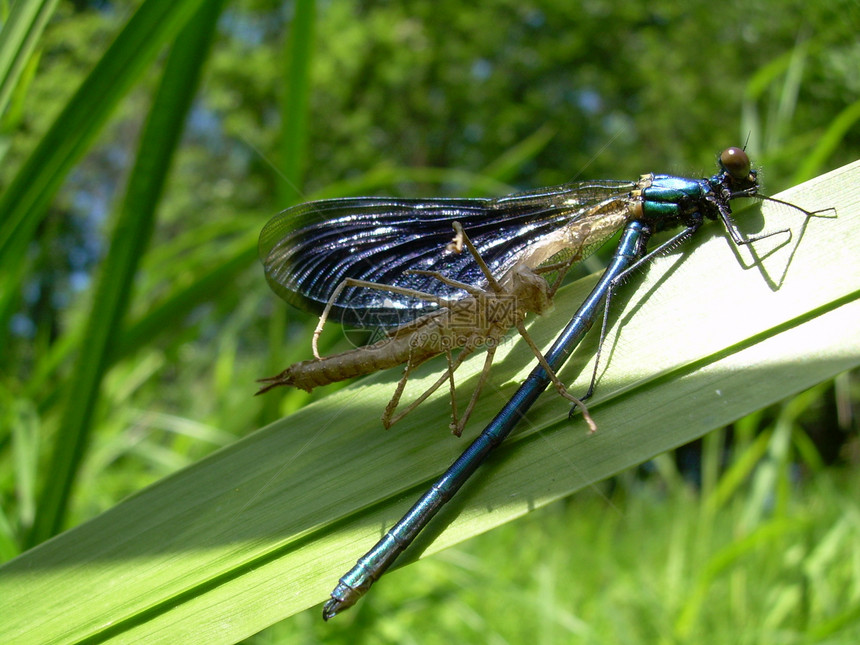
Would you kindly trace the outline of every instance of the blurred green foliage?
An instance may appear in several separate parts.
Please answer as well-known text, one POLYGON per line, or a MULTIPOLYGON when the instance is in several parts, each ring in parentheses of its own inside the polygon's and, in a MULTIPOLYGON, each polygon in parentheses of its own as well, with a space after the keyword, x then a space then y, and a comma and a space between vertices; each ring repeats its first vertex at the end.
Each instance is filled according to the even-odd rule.
MULTIPOLYGON (((480 170, 545 124, 555 135, 545 149, 509 179, 517 185, 551 185, 581 174, 597 177, 627 177, 651 168, 710 171, 714 152, 752 133, 761 147, 751 151, 776 179, 792 173, 795 156, 809 149, 835 116, 857 97, 855 63, 859 54, 854 29, 860 20, 855 2, 830 2, 812 8, 802 4, 729 2, 715 11, 711 3, 636 2, 495 2, 466 6, 458 2, 419 3, 336 2, 321 8, 311 73, 312 90, 306 192, 381 165, 457 167, 480 170), (788 86, 791 65, 802 67, 798 87, 788 86), (803 10, 804 24, 773 18, 803 10), (740 119, 745 101, 754 104, 748 123, 740 119), (761 80, 756 73, 767 67, 771 74, 761 80)), ((234 38, 230 47, 214 55, 212 106, 224 116, 225 132, 237 139, 246 139, 270 158, 276 158, 271 131, 280 76, 265 48, 234 38)), ((828 163, 834 167, 849 161, 858 144, 856 131, 828 163)), ((260 10, 250 30, 266 33, 266 13, 260 10)))

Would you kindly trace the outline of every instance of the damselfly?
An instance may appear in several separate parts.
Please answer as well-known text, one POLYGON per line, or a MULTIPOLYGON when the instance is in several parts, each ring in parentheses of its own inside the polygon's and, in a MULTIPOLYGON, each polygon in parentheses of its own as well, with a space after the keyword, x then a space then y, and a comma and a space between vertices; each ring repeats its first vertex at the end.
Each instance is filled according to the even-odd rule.
MULTIPOLYGON (((370 588, 525 414, 604 309, 599 348, 604 336, 612 296, 624 279, 655 256, 691 237, 707 219, 720 220, 736 245, 744 245, 788 230, 743 238, 732 219, 730 201, 745 197, 772 199, 759 194, 758 178, 744 150, 729 147, 718 156, 719 172, 710 178, 698 179, 649 174, 634 182, 616 181, 580 182, 496 199, 394 200, 364 198, 322 201, 295 207, 272 220, 261 233, 260 250, 271 287, 289 302, 320 311, 330 299, 332 309, 347 323, 394 324, 425 315, 440 303, 408 295, 419 290, 449 301, 470 297, 462 285, 482 285, 494 275, 503 283, 518 266, 544 272, 556 269, 561 273, 623 227, 620 243, 602 277, 545 356, 496 417, 414 506, 340 581, 322 611, 326 620, 352 605, 370 588), (453 220, 461 222, 475 242, 475 254, 439 254, 453 220), (386 294, 356 285, 343 286, 333 298, 334 291, 346 278, 403 288, 386 294), (685 227, 649 253, 646 246, 653 233, 681 226, 685 227), (478 264, 479 258, 486 260, 487 273, 478 264), (443 274, 447 281, 429 279, 443 274)), ((592 394, 594 375, 585 398, 592 394)))

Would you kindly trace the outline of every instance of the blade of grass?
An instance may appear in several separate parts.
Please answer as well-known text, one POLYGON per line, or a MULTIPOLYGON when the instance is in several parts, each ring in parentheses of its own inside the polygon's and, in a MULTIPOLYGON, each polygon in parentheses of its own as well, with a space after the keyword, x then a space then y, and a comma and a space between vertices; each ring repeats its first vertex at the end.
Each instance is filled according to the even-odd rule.
POLYGON ((58 0, 48 0, 34 1, 13 2, 8 18, 0 32, 0 115, 4 114, 18 81, 29 62, 34 50, 47 22, 55 10, 58 0))
MULTIPOLYGON (((316 8, 314 0, 299 0, 295 4, 288 37, 284 43, 284 83, 285 91, 281 106, 280 157, 282 164, 281 177, 282 181, 278 182, 278 202, 281 209, 306 198, 302 188, 306 155, 308 128, 308 108, 310 93, 310 70, 314 49, 316 8)), ((287 326, 288 309, 280 304, 273 308, 268 323, 269 350, 267 354, 267 373, 277 373, 286 356, 283 331, 287 326)), ((278 400, 265 400, 258 421, 264 424, 278 417, 278 400)))
POLYGON ((310 66, 313 58, 316 10, 314 0, 298 0, 295 4, 289 36, 285 42, 284 58, 285 66, 285 94, 282 106, 281 151, 283 182, 279 183, 280 191, 279 199, 283 207, 306 198, 301 188, 306 158, 308 110, 310 91, 310 66))
POLYGON ((816 145, 809 153, 804 155, 798 164, 798 168, 793 178, 795 182, 803 181, 815 175, 842 143, 846 136, 860 119, 860 99, 849 105, 834 118, 824 133, 819 137, 816 145))
MULTIPOLYGON (((440 395, 386 433, 377 421, 399 375, 382 373, 350 386, 156 484, 100 516, 0 567, 0 591, 9 617, 0 628, 0 641, 141 639, 150 642, 234 642, 325 598, 339 575, 378 538, 467 444, 447 434, 449 403, 440 395)), ((516 435, 506 442, 408 554, 407 561, 462 541, 671 448, 860 363, 860 339, 857 328, 860 262, 854 250, 860 239, 860 161, 778 196, 809 208, 836 206, 839 218, 814 218, 803 228, 803 217, 768 203, 762 209, 769 223, 793 228, 793 241, 753 264, 714 227, 697 244, 659 260, 624 293, 629 301, 613 326, 623 331, 608 340, 609 359, 592 410, 600 430, 588 437, 581 423, 567 422, 567 406, 549 393, 540 400, 516 435)), ((492 383, 476 410, 472 433, 491 417, 531 367, 528 350, 518 343, 501 348, 492 383)), ((566 287, 558 296, 555 311, 531 325, 531 332, 542 347, 549 343, 594 282, 593 276, 566 287)), ((594 339, 561 374, 567 381, 588 362, 594 339)), ((415 391, 437 377, 435 363, 419 371, 415 391)), ((476 356, 459 382, 479 373, 483 357, 476 356)), ((750 231, 755 211, 738 217, 750 231)), ((580 376, 574 391, 588 378, 580 376)))
POLYGON ((155 213, 174 152, 178 143, 221 8, 221 1, 205 3, 181 33, 168 58, 162 80, 141 138, 141 143, 116 226, 95 292, 92 310, 74 368, 59 432, 53 447, 48 479, 41 494, 36 519, 29 537, 29 544, 37 544, 61 530, 77 471, 85 452, 101 382, 128 304, 134 276, 154 227, 155 213))

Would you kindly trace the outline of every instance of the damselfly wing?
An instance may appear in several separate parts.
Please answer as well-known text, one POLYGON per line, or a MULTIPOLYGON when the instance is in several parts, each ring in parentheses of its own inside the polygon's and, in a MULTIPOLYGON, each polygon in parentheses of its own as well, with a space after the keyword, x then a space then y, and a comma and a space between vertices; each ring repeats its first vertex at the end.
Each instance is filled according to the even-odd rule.
MULTIPOLYGON (((291 304, 320 315, 338 285, 347 278, 434 294, 449 301, 468 297, 468 292, 411 270, 439 273, 455 281, 485 288, 487 279, 471 255, 445 250, 455 220, 461 223, 494 276, 501 278, 517 264, 532 255, 527 264, 533 268, 544 262, 558 262, 574 254, 585 257, 623 226, 623 216, 637 182, 618 181, 574 183, 491 199, 398 199, 360 197, 317 201, 291 207, 270 220, 261 232, 259 250, 269 284, 278 295, 291 304), (560 233, 573 224, 588 232, 585 246, 560 233)), ((343 289, 332 306, 331 317, 343 323, 368 328, 397 326, 433 311, 439 306, 421 299, 400 294, 353 287, 343 289)))

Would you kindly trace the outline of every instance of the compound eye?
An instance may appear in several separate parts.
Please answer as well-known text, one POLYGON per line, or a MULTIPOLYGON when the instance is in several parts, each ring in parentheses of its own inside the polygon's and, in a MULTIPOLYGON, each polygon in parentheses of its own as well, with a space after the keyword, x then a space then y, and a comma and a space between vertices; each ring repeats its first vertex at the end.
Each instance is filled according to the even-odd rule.
POLYGON ((742 149, 735 147, 730 147, 722 152, 719 160, 722 167, 734 178, 740 180, 747 179, 751 170, 751 164, 747 154, 742 149))

